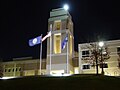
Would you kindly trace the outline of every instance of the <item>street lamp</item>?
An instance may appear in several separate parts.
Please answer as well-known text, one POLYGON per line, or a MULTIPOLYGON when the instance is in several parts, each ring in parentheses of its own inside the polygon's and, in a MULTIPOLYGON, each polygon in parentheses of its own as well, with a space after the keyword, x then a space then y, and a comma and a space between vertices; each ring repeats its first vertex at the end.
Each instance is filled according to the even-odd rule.
POLYGON ((100 43, 99 41, 99 46, 102 47, 104 46, 104 42, 102 40, 100 43))
POLYGON ((66 3, 63 7, 65 11, 66 9, 66 12, 69 8, 69 7, 66 3))
POLYGON ((101 49, 101 61, 102 69, 101 74, 104 75, 103 65, 103 61, 102 52, 104 44, 105 43, 101 41, 100 43, 99 41, 99 46, 101 49))

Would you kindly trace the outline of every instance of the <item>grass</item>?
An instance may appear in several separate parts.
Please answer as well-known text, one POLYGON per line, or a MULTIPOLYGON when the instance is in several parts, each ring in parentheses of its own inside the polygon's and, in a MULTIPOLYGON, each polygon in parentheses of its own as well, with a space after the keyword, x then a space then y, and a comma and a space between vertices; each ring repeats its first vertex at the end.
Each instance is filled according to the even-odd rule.
POLYGON ((120 78, 115 77, 105 76, 97 75, 99 76, 93 75, 72 75, 74 76, 62 77, 51 77, 45 76, 47 77, 43 76, 33 76, 17 78, 13 79, 5 80, 0 80, 0 90, 119 90, 120 88, 119 83, 120 85, 120 78))

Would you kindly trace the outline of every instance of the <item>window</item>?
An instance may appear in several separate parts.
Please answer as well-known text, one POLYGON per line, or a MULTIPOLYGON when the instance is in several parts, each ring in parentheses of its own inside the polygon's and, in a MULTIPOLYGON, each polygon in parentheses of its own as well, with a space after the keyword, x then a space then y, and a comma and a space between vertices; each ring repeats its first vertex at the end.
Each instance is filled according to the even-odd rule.
POLYGON ((118 66, 120 69, 120 62, 118 60, 118 66))
POLYGON ((88 64, 86 65, 82 65, 82 69, 90 69, 90 65, 88 64))
POLYGON ((87 51, 82 51, 82 57, 89 57, 89 53, 90 55, 89 50, 85 50, 87 51))
POLYGON ((55 34, 54 37, 54 53, 56 54, 61 53, 61 33, 57 33, 59 34, 55 34))
POLYGON ((13 71, 14 73, 14 69, 13 67, 13 71))
POLYGON ((120 47, 117 47, 117 53, 120 54, 120 47))
MULTIPOLYGON (((103 68, 108 68, 108 64, 107 63, 103 63, 103 68)), ((100 64, 100 68, 102 68, 102 64, 100 64)))
POLYGON ((61 28, 61 20, 57 20, 59 21, 55 21, 55 30, 60 30, 61 28))
POLYGON ((21 68, 19 68, 19 71, 21 71, 21 68))
POLYGON ((12 69, 8 69, 8 72, 12 71, 10 70, 12 69))
POLYGON ((72 36, 70 34, 70 54, 72 54, 72 46, 73 48, 72 44, 73 46, 72 40, 72 36))

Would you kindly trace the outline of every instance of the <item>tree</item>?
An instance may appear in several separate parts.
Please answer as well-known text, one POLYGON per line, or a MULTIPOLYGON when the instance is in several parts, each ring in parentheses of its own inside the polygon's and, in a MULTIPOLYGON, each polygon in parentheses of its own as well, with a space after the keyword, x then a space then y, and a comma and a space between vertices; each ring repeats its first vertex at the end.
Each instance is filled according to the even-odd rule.
POLYGON ((98 66, 100 65, 102 69, 101 75, 102 74, 104 74, 104 70, 103 69, 105 66, 105 61, 109 59, 110 57, 110 53, 108 52, 108 48, 105 44, 104 46, 100 48, 99 44, 98 46, 98 41, 97 43, 90 43, 89 47, 88 47, 90 51, 90 59, 92 63, 92 66, 96 66, 96 73, 98 76, 98 66))

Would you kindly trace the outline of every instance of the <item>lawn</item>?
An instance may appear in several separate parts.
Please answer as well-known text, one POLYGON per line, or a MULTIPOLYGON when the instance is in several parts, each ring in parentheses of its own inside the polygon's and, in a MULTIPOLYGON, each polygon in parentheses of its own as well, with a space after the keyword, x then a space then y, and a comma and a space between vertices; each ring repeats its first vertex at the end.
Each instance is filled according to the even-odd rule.
POLYGON ((98 75, 99 76, 93 75, 74 75, 66 77, 61 76, 61 77, 45 76, 35 76, 23 77, 17 78, 6 80, 0 80, 0 90, 120 90, 120 78, 118 77, 114 77, 98 75))

